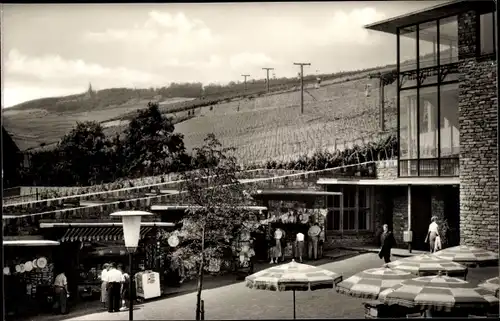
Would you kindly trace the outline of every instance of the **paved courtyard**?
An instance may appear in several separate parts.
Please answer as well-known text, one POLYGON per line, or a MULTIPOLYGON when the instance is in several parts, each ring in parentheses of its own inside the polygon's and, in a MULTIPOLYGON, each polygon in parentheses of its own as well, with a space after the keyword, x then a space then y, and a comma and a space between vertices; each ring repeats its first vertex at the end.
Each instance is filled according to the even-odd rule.
MULTIPOLYGON (((205 316, 206 320, 223 319, 287 319, 293 317, 293 309, 292 292, 272 292, 247 289, 242 281, 238 283, 203 291, 202 295, 205 302, 205 316)), ((339 294, 332 290, 320 290, 312 292, 297 292, 296 299, 297 318, 364 318, 364 311, 362 305, 363 300, 339 294)), ((133 314, 136 320, 152 320, 195 319, 196 292, 187 294, 146 303, 138 307, 133 314)), ((380 267, 382 262, 375 253, 366 253, 347 259, 322 265, 320 267, 343 274, 345 279, 358 272, 369 268, 380 267)), ((69 318, 65 320, 128 320, 128 312, 110 314, 106 312, 99 312, 76 318, 69 318)), ((468 280, 475 283, 498 274, 498 267, 493 268, 471 269, 468 280)))

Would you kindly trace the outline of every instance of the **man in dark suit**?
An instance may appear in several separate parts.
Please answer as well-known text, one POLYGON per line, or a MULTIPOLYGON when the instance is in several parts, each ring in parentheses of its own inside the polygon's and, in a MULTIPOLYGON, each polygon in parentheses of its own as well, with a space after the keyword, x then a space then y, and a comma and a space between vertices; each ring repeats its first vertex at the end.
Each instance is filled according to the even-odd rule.
POLYGON ((389 229, 387 224, 383 224, 383 232, 381 236, 381 244, 382 244, 381 248, 379 252, 379 258, 383 258, 385 263, 389 263, 390 262, 391 250, 396 244, 396 242, 393 234, 389 229))

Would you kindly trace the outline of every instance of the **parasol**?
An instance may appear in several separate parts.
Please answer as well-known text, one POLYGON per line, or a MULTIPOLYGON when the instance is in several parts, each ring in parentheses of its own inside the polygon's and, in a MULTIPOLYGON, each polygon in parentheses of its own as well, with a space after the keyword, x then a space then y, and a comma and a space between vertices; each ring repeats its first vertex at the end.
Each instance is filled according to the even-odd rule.
POLYGON ((414 277, 410 272, 390 269, 387 266, 380 268, 369 269, 352 276, 336 285, 336 292, 356 297, 371 299, 377 299, 379 293, 386 289, 396 285, 403 281, 414 277))
POLYGON ((478 287, 486 289, 494 293, 497 298, 499 297, 499 290, 500 286, 499 281, 499 277, 493 277, 495 278, 488 279, 484 282, 478 285, 478 287))
POLYGON ((411 272, 418 275, 424 274, 437 274, 440 272, 445 272, 445 274, 463 276, 465 280, 468 271, 467 267, 455 262, 446 259, 442 259, 436 256, 428 254, 422 254, 411 257, 409 257, 388 263, 388 267, 395 269, 411 272))
POLYGON ((498 306, 498 299, 490 292, 474 287, 471 283, 457 278, 440 275, 419 277, 409 280, 402 281, 400 284, 381 292, 378 299, 389 305, 398 305, 407 307, 449 312, 453 309, 487 309, 498 306))
POLYGON ((252 289, 256 289, 274 291, 293 291, 293 314, 295 319, 296 315, 295 302, 295 291, 311 291, 328 288, 335 288, 336 284, 342 280, 342 275, 312 266, 298 263, 292 260, 292 262, 269 268, 246 277, 246 286, 252 289))
POLYGON ((498 254, 494 252, 485 250, 477 247, 471 246, 462 245, 444 249, 433 254, 438 257, 443 259, 447 259, 455 262, 464 263, 481 263, 494 262, 498 263, 498 254))

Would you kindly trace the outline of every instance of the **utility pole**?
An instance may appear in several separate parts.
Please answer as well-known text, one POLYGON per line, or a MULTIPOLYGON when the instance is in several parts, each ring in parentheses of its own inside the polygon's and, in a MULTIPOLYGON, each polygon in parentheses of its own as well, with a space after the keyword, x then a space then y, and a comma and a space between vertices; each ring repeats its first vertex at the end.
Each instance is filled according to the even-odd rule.
POLYGON ((266 70, 267 78, 267 92, 271 91, 270 90, 269 77, 269 72, 270 70, 274 70, 274 68, 263 68, 261 69, 266 70))
POLYGON ((243 78, 244 76, 244 89, 246 93, 247 90, 247 77, 251 76, 246 74, 245 75, 241 75, 243 78))
POLYGON ((301 92, 301 114, 303 114, 304 107, 303 102, 303 101, 304 95, 303 97, 304 90, 303 73, 303 67, 305 66, 309 66, 312 64, 308 63, 294 63, 294 65, 299 65, 300 67, 300 74, 301 92))

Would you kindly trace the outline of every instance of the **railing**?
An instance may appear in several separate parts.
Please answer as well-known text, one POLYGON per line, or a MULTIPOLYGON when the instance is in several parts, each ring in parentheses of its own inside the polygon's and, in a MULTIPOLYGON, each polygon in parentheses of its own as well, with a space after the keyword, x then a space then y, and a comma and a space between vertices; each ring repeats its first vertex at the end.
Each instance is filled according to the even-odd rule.
POLYGON ((455 177, 459 176, 459 157, 447 157, 439 159, 437 158, 419 159, 411 159, 399 160, 400 172, 400 177, 414 177, 418 176, 425 177, 439 177, 437 176, 455 177))

